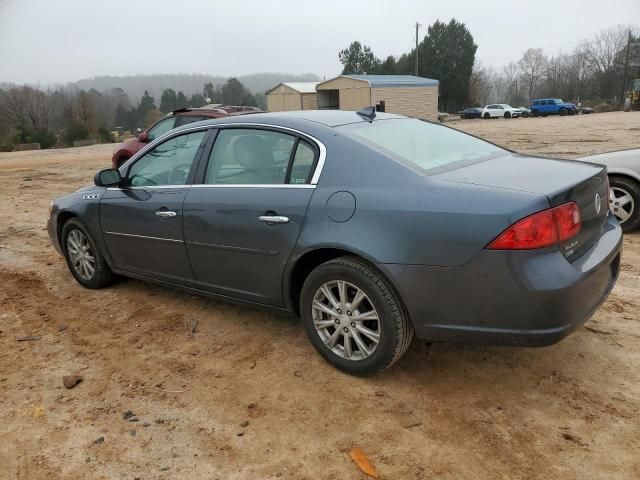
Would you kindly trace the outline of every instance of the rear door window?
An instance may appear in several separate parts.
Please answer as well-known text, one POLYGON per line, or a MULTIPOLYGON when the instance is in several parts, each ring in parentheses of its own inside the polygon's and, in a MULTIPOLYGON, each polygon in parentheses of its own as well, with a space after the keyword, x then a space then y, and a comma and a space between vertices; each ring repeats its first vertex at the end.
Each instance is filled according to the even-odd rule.
POLYGON ((219 131, 209 157, 204 180, 205 184, 249 185, 305 184, 310 182, 317 159, 317 152, 311 144, 295 136, 280 132, 260 129, 228 128, 219 131))
POLYGON ((218 133, 208 162, 204 184, 284 184, 292 152, 296 141, 296 137, 278 132, 254 129, 224 129, 218 133))

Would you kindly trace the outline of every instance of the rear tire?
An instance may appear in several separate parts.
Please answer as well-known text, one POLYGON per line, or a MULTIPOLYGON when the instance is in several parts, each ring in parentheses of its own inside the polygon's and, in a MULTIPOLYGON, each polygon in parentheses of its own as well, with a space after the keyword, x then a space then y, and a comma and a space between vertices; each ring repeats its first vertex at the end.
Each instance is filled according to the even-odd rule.
POLYGON ((112 284, 115 280, 115 276, 97 246, 93 238, 84 224, 76 218, 72 218, 64 224, 61 236, 61 244, 68 267, 75 279, 85 288, 96 289, 102 288, 112 284))
POLYGON ((609 176, 611 192, 609 200, 609 205, 611 213, 620 221, 623 232, 630 232, 640 227, 640 183, 628 178, 616 176, 609 176), (619 205, 625 201, 626 203, 619 205))
POLYGON ((345 372, 355 375, 368 375, 388 368, 404 354, 412 339, 414 330, 403 304, 386 279, 370 265, 358 259, 350 257, 338 257, 319 266, 309 274, 303 285, 300 298, 300 314, 307 334, 312 344, 328 363, 345 372))

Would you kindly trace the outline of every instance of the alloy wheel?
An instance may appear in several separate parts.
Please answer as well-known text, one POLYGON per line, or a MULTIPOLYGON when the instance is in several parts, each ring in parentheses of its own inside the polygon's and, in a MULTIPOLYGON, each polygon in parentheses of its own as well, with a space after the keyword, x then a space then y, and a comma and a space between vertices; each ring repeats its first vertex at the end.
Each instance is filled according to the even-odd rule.
POLYGON ((635 207, 635 203, 631 193, 624 189, 616 186, 610 187, 609 202, 610 210, 617 219, 622 223, 623 223, 633 216, 635 207))
POLYGON ((95 273, 96 267, 96 260, 90 242, 84 233, 77 229, 70 231, 67 237, 66 245, 71 265, 77 274, 84 280, 88 281, 92 279, 95 273))
POLYGON ((363 360, 371 356, 375 351, 380 341, 381 330, 379 317, 375 307, 369 298, 360 288, 353 284, 342 280, 337 280, 324 283, 315 293, 312 306, 312 317, 315 330, 327 348, 340 357, 354 361, 363 360))

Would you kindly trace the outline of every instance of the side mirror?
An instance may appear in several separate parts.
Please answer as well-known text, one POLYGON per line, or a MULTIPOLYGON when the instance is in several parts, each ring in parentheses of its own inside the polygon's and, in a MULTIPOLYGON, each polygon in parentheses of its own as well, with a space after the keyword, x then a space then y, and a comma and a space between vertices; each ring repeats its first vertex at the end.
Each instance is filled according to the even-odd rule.
POLYGON ((94 178, 94 182, 96 186, 102 187, 106 187, 119 186, 122 181, 122 177, 118 169, 109 168, 100 171, 95 174, 94 178))
POLYGON ((145 143, 149 141, 149 136, 147 132, 140 132, 137 137, 138 141, 145 143))

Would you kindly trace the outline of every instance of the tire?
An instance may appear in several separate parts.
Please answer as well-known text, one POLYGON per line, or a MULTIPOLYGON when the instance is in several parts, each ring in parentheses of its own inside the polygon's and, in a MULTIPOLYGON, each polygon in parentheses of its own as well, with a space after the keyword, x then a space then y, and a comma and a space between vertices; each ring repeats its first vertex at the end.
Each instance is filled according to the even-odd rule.
POLYGON ((358 259, 350 257, 340 257, 320 265, 309 274, 304 283, 300 297, 300 313, 307 334, 313 346, 327 362, 346 373, 363 376, 387 369, 405 353, 411 341, 414 331, 403 304, 394 290, 378 271, 368 264, 358 259), (344 285, 347 308, 353 303, 361 292, 364 297, 354 311, 347 310, 346 314, 339 307, 345 304, 340 302, 340 284, 344 285), (361 320, 359 324, 352 322, 360 315, 373 312, 378 320, 361 320), (360 333, 363 327, 370 333, 377 333, 378 339, 376 344, 369 336, 360 333), (361 341, 367 342, 365 346, 369 351, 364 353, 354 337, 354 332, 361 341), (325 322, 326 326, 316 329, 316 322, 325 322), (325 309, 313 308, 319 303, 325 306, 325 309), (329 346, 332 337, 336 338, 333 347, 329 346), (323 292, 327 291, 332 295, 332 300, 323 292), (326 306, 333 314, 327 312, 326 306), (348 352, 345 345, 349 345, 348 352))
POLYGON ((523 112, 522 115, 523 118, 528 118, 530 115, 530 113, 528 112, 523 112))
POLYGON ((538 110, 532 110, 532 114, 534 117, 538 117, 540 114, 538 110))
POLYGON ((72 218, 65 223, 62 230, 61 239, 61 244, 68 267, 75 279, 85 288, 96 289, 102 288, 112 284, 115 280, 115 276, 109 267, 105 259, 85 225, 76 218, 72 218), (89 267, 82 267, 81 262, 74 264, 73 254, 74 245, 83 246, 82 239, 86 240, 87 249, 82 252, 85 254, 85 259, 89 257, 93 258, 93 262, 87 261, 93 264, 93 272, 90 272, 89 267))
POLYGON ((640 227, 640 183, 634 180, 625 177, 613 176, 609 177, 611 193, 609 201, 609 205, 611 212, 620 221, 623 232, 630 232, 640 227), (628 199, 627 203, 623 205, 617 205, 621 199, 628 199), (621 219, 623 212, 625 217, 628 215, 628 218, 621 219))
POLYGON ((562 107, 559 111, 559 115, 562 116, 566 116, 568 113, 567 109, 563 108, 562 107))
POLYGON ((485 119, 490 119, 490 115, 488 112, 484 114, 483 117, 485 119))
POLYGON ((510 119, 511 117, 511 113, 509 112, 505 112, 504 114, 504 118, 506 119, 510 119))

